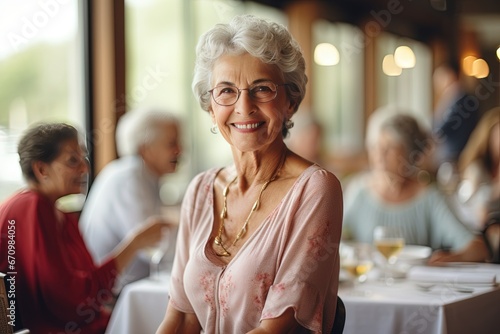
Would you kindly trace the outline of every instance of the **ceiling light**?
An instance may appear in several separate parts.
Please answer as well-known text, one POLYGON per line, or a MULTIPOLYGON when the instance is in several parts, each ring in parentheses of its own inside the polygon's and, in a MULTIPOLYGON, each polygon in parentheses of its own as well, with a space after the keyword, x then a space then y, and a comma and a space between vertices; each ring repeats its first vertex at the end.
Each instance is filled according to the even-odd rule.
POLYGON ((474 61, 472 65, 472 70, 474 74, 475 77, 479 79, 486 78, 489 74, 489 67, 487 63, 484 59, 479 58, 474 61))
POLYGON ((338 51, 336 47, 329 43, 321 43, 316 46, 314 53, 314 60, 318 65, 323 66, 332 66, 338 64, 340 60, 340 56, 338 51))
POLYGON ((462 68, 465 75, 470 76, 474 76, 473 65, 474 61, 478 58, 476 57, 471 55, 464 58, 462 62, 462 68))
POLYGON ((397 65, 394 60, 394 56, 391 54, 385 56, 383 60, 382 67, 384 73, 389 76, 399 76, 402 72, 402 68, 397 65))
POLYGON ((401 68, 412 68, 415 66, 416 62, 416 58, 414 53, 410 47, 406 46, 399 46, 396 50, 394 54, 394 59, 396 64, 401 68))

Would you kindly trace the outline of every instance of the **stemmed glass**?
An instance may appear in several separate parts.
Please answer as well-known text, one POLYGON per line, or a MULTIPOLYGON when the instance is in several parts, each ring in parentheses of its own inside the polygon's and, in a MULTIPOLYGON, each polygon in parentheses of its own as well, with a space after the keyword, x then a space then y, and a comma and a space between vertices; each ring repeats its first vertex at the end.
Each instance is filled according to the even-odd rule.
POLYGON ((395 280, 392 276, 392 272, 391 268, 397 261, 398 256, 401 251, 405 245, 405 239, 403 234, 400 228, 396 227, 384 226, 377 226, 374 230, 373 238, 375 246, 379 252, 383 255, 386 260, 387 265, 384 269, 384 274, 385 280, 387 284, 391 284, 395 280))
POLYGON ((170 255, 170 251, 172 248, 173 239, 172 235, 173 233, 171 229, 162 229, 162 237, 159 243, 152 247, 148 247, 146 251, 150 257, 150 273, 149 277, 154 280, 159 280, 161 277, 161 264, 165 258, 165 257, 170 255))
POLYGON ((350 274, 355 277, 357 283, 364 283, 368 278, 367 274, 369 273, 373 266, 373 261, 371 255, 371 246, 368 244, 357 244, 352 247, 350 252, 346 253, 345 257, 342 260, 342 268, 346 270, 350 274))

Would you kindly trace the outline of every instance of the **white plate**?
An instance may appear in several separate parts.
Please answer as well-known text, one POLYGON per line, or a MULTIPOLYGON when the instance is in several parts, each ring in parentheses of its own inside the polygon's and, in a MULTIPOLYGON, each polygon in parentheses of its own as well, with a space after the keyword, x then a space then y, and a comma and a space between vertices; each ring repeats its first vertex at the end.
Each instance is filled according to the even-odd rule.
POLYGON ((406 264, 411 265, 425 264, 429 258, 432 252, 431 248, 426 246, 412 245, 405 245, 405 246, 398 256, 397 263, 402 263, 406 264))

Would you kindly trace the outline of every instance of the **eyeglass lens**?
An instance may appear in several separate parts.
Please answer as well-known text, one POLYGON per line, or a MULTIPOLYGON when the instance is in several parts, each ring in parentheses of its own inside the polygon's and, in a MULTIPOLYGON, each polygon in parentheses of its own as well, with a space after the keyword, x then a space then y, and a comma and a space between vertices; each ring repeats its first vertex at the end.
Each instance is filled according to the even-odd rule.
POLYGON ((234 86, 228 85, 220 85, 211 90, 212 95, 215 102, 220 105, 227 106, 231 105, 236 103, 240 95, 242 90, 248 90, 250 96, 254 101, 261 102, 268 102, 274 99, 277 95, 277 85, 270 81, 265 81, 254 84, 250 86, 246 89, 240 89, 234 86))

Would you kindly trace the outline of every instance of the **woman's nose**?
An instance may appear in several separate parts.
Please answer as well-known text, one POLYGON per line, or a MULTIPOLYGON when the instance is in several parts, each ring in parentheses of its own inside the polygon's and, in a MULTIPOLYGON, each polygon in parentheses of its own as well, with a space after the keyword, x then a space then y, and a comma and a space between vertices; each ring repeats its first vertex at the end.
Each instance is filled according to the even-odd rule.
POLYGON ((236 112, 243 115, 249 115, 255 112, 256 110, 256 106, 248 90, 244 89, 245 90, 241 90, 239 98, 235 104, 235 112, 236 112))
POLYGON ((90 163, 88 159, 86 158, 81 160, 80 169, 81 173, 84 174, 89 173, 90 169, 90 163))

